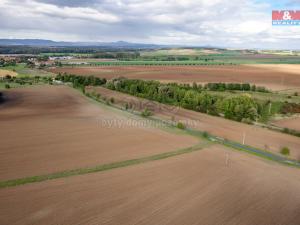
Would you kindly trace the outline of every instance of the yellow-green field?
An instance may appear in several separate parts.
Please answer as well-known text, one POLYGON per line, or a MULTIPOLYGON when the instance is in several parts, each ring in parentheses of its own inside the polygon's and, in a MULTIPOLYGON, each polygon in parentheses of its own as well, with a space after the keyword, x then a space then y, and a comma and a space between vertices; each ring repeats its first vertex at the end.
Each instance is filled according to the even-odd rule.
POLYGON ((17 76, 18 74, 16 72, 8 70, 0 69, 0 77, 3 77, 7 75, 13 76, 17 76))

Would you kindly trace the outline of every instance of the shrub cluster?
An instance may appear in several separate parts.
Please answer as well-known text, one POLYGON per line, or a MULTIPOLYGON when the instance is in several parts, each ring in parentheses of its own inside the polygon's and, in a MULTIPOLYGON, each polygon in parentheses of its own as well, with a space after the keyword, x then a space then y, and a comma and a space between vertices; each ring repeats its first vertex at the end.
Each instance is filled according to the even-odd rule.
POLYGON ((0 82, 6 83, 7 87, 10 86, 9 83, 16 83, 20 85, 30 85, 40 83, 45 83, 52 84, 52 79, 51 77, 43 76, 38 76, 30 77, 32 76, 16 77, 8 75, 4 76, 6 77, 1 78, 0 82))
POLYGON ((146 117, 152 116, 153 114, 147 107, 143 112, 142 110, 141 116, 146 117))
POLYGON ((290 149, 287 147, 282 147, 280 151, 280 152, 282 155, 286 155, 286 156, 290 155, 290 149))
POLYGON ((184 130, 186 128, 185 124, 181 123, 183 122, 178 122, 177 124, 177 128, 184 130))
POLYGON ((281 113, 285 114, 290 113, 300 113, 300 104, 295 103, 291 103, 285 102, 285 103, 281 109, 281 113))

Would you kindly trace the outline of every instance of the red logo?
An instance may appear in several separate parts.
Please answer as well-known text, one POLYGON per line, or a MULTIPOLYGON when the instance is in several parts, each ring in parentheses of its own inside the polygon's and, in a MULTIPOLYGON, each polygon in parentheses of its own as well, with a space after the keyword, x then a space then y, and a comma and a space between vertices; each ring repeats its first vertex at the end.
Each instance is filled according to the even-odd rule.
POLYGON ((288 20, 300 20, 300 12, 298 9, 297 11, 291 10, 273 10, 272 13, 272 18, 273 22, 275 20, 282 20, 280 21, 285 20, 285 21, 288 20))

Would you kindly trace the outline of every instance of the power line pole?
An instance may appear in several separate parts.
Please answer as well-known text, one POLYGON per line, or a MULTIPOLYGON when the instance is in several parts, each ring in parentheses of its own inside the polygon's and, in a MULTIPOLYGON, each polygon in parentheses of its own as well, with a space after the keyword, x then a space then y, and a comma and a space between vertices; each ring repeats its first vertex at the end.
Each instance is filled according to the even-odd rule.
POLYGON ((226 157, 225 160, 225 164, 227 168, 229 165, 229 153, 227 152, 225 152, 226 157))

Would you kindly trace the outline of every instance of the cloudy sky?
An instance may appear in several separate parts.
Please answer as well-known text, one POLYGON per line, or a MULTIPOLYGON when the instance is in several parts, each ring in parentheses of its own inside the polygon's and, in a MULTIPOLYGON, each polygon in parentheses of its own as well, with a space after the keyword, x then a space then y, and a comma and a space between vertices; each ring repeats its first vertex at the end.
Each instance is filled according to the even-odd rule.
POLYGON ((207 45, 224 47, 247 48, 257 48, 300 49, 300 26, 290 27, 271 26, 271 9, 300 9, 300 0, 280 0, 278 4, 273 0, 157 0, 64 0, 0 0, 0 38, 30 38, 49 39, 59 41, 102 41, 107 42, 123 40, 124 41, 144 43, 192 45, 202 46, 207 45))

